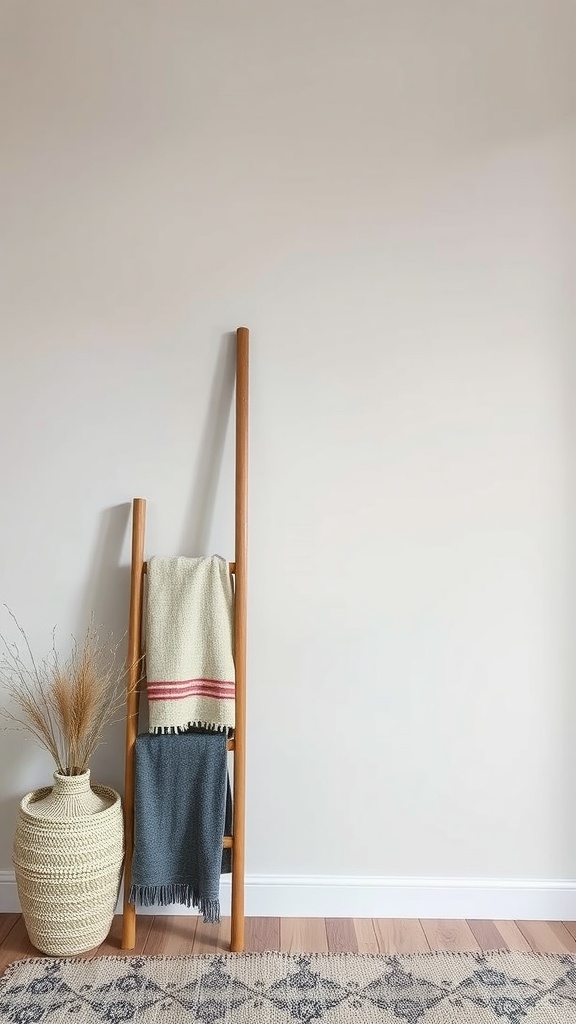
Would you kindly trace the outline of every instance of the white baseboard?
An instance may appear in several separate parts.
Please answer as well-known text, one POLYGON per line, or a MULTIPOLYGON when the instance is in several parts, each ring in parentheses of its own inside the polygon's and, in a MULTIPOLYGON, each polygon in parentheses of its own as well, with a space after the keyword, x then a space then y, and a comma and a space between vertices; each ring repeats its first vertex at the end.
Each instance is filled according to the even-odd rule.
MULTIPOLYGON (((518 879, 403 878, 361 876, 247 875, 245 890, 246 915, 252 916, 306 917, 455 918, 509 920, 517 919, 538 920, 576 920, 576 880, 518 879)), ((14 875, 12 871, 0 871, 0 912, 19 912, 20 908, 14 875)), ((146 908, 138 913, 186 915, 194 912, 178 905, 165 908, 146 908)), ((222 880, 221 893, 222 912, 226 917, 230 911, 230 878, 222 880)))

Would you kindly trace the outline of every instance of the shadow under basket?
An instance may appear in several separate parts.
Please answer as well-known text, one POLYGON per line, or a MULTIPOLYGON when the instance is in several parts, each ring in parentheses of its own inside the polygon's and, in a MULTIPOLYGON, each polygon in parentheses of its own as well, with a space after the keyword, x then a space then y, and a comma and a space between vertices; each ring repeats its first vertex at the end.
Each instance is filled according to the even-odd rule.
POLYGON ((54 772, 54 786, 40 789, 26 795, 21 802, 13 849, 13 860, 20 903, 30 940, 37 949, 51 956, 73 956, 97 947, 108 936, 116 906, 124 861, 124 830, 121 799, 116 790, 100 785, 90 786, 90 770, 78 776, 66 776, 54 772))

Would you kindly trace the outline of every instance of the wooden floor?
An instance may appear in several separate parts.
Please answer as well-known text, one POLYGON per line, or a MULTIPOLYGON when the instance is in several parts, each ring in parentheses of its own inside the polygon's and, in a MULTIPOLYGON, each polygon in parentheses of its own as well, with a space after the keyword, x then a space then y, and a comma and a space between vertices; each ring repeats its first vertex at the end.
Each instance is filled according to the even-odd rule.
MULTIPOLYGON (((477 950, 504 949, 543 952, 576 953, 576 922, 427 920, 401 919, 248 918, 246 922, 246 951, 279 950, 289 952, 413 952, 433 950, 477 950)), ((176 955, 228 951, 230 938, 230 920, 224 918, 220 925, 206 925, 198 917, 141 915, 137 919, 137 941, 134 953, 152 955, 176 955)), ((0 914, 0 973, 14 960, 39 955, 29 941, 22 917, 18 914, 0 914)), ((116 916, 108 940, 85 956, 126 955, 120 948, 121 918, 116 916)))

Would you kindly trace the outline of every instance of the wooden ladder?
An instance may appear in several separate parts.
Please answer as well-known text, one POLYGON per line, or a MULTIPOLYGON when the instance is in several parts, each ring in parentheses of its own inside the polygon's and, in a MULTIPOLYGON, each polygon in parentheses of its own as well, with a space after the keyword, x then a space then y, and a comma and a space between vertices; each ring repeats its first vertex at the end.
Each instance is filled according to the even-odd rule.
MULTIPOLYGON (((236 332, 236 427, 235 450, 235 561, 230 563, 230 570, 235 576, 234 620, 235 698, 235 721, 234 738, 228 740, 228 749, 234 756, 233 789, 233 820, 232 835, 224 837, 223 846, 232 850, 231 951, 244 951, 245 795, 246 761, 245 756, 246 734, 246 664, 248 443, 249 353, 249 330, 241 326, 236 332)), ((134 751, 138 725, 139 700, 143 677, 144 654, 142 640, 144 576, 147 570, 144 554, 146 503, 144 498, 135 498, 133 502, 130 607, 129 611, 124 804, 125 826, 125 856, 122 949, 133 950, 136 940, 136 906, 127 901, 131 885, 132 860, 134 841, 134 751)))

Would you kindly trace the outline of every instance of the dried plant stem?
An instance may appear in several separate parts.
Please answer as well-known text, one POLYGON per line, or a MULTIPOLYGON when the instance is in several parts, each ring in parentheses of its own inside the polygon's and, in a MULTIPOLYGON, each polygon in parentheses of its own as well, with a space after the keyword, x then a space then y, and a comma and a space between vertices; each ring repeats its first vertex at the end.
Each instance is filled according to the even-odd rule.
POLYGON ((0 706, 0 714, 15 727, 27 730, 36 741, 50 753, 60 773, 70 775, 80 774, 87 769, 91 756, 102 741, 104 730, 121 716, 125 701, 125 666, 117 666, 118 644, 112 646, 109 639, 103 642, 92 618, 81 645, 74 638, 71 655, 63 664, 56 650, 54 634, 51 655, 46 659, 37 663, 25 633, 13 614, 9 612, 22 638, 26 657, 22 656, 17 644, 9 643, 1 634, 0 681, 4 686, 9 702, 7 706, 0 706))

